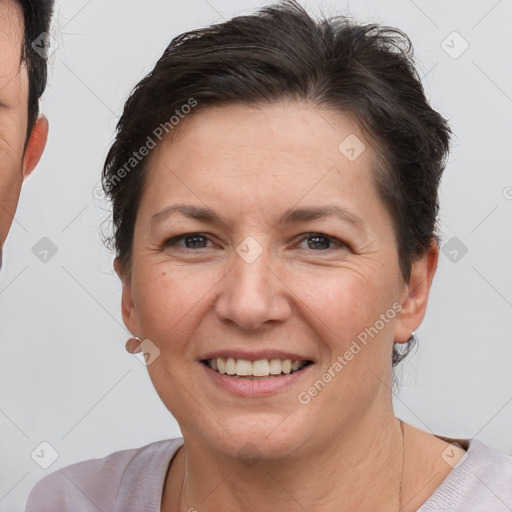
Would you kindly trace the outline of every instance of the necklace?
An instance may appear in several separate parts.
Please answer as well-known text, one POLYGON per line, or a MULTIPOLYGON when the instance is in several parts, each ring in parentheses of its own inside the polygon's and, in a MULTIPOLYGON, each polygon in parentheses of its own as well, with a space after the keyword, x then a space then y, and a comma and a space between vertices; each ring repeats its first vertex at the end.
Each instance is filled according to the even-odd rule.
MULTIPOLYGON (((187 477, 186 466, 184 461, 184 475, 182 485, 180 490, 180 494, 178 500, 178 512, 182 511, 181 504, 182 506, 181 501, 183 493, 183 489, 185 488, 185 485, 187 477)), ((189 509, 190 512, 195 511, 194 507, 189 509)))
MULTIPOLYGON (((402 508, 402 498, 401 494, 402 490, 402 485, 404 462, 404 457, 405 453, 404 446, 404 432, 403 423, 401 419, 397 419, 401 435, 402 460, 401 465, 400 475, 399 494, 399 507, 398 511, 400 512, 402 508)), ((178 510, 181 510, 181 500, 186 480, 186 469, 185 471, 183 481, 181 488, 180 493, 178 500, 178 510)))
POLYGON ((404 462, 404 431, 403 424, 402 420, 398 419, 398 421, 401 433, 401 437, 402 457, 402 461, 400 473, 399 499, 399 512, 402 510, 402 495, 401 497, 402 487, 403 472, 404 462))

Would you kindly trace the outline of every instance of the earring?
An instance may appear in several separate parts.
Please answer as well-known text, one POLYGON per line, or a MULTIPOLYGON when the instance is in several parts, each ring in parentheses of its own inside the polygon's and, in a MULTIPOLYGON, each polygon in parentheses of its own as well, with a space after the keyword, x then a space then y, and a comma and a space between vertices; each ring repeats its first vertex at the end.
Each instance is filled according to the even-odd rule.
POLYGON ((136 354, 142 352, 141 340, 138 336, 134 336, 130 338, 126 341, 125 347, 126 351, 132 354, 136 354))

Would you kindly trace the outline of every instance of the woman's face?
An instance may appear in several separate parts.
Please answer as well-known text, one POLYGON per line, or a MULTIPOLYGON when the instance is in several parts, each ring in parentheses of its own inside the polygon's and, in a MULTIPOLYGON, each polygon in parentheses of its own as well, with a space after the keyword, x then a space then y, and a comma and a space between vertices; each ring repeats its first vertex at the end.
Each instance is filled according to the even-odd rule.
POLYGON ((233 457, 250 441, 260 457, 280 458, 296 450, 314 448, 344 431, 368 413, 378 415, 390 409, 391 355, 393 340, 404 342, 421 321, 424 311, 412 313, 406 306, 410 291, 401 277, 392 221, 378 195, 370 170, 375 154, 357 125, 341 114, 316 110, 306 104, 293 102, 251 108, 241 105, 201 110, 180 122, 173 140, 154 149, 147 163, 147 182, 136 218, 131 275, 125 282, 123 294, 123 316, 130 331, 144 340, 150 355, 148 372, 160 397, 179 423, 183 434, 233 457), (237 369, 251 368, 255 372, 286 371, 290 363, 260 362, 269 359, 312 361, 308 366, 287 376, 240 378, 224 375, 206 366, 203 360, 230 357, 243 360, 237 369), (313 210, 325 210, 327 214, 312 215, 313 210), (173 240, 183 234, 195 235, 173 240))

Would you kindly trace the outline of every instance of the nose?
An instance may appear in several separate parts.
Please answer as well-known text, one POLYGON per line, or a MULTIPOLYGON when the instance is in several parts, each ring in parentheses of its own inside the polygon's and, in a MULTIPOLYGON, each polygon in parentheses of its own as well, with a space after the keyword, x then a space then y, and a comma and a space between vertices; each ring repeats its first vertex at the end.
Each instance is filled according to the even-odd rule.
POLYGON ((258 258, 251 262, 247 261, 237 253, 231 266, 221 283, 221 288, 215 306, 216 314, 221 321, 234 323, 243 330, 256 330, 271 321, 285 321, 290 315, 292 310, 289 299, 287 286, 278 276, 268 256, 268 251, 263 251, 258 258))

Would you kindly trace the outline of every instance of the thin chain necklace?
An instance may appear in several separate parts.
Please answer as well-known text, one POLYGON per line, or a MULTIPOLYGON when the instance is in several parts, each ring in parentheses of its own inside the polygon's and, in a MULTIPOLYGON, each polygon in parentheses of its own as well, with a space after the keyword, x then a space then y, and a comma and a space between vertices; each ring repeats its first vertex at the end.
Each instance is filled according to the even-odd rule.
POLYGON ((399 512, 402 510, 402 495, 401 497, 402 489, 403 470, 404 464, 404 431, 403 424, 402 420, 398 419, 398 421, 401 433, 402 458, 402 461, 400 473, 400 477, 399 498, 399 512))
MULTIPOLYGON (((398 422, 401 434, 402 459, 400 474, 399 497, 399 507, 398 512, 400 512, 402 508, 402 495, 401 497, 402 487, 403 472, 404 464, 404 456, 405 452, 404 447, 404 431, 403 424, 402 420, 398 419, 398 422)), ((178 502, 178 511, 181 510, 181 499, 186 479, 186 469, 185 472, 178 502)))

